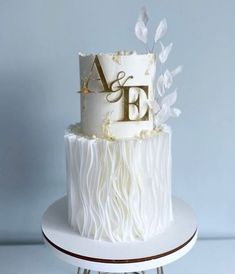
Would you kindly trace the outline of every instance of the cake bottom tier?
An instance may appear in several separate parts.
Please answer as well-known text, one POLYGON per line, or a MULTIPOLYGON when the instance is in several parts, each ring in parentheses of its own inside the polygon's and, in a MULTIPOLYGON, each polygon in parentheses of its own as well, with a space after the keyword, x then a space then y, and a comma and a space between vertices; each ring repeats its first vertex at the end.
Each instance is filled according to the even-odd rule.
POLYGON ((150 137, 111 141, 103 139, 92 139, 81 135, 74 128, 69 130, 65 133, 67 177, 68 211, 69 224, 82 236, 93 239, 117 242, 124 242, 138 240, 145 240, 158 234, 165 230, 173 218, 172 212, 171 195, 171 132, 168 127, 159 132, 153 132, 150 137))

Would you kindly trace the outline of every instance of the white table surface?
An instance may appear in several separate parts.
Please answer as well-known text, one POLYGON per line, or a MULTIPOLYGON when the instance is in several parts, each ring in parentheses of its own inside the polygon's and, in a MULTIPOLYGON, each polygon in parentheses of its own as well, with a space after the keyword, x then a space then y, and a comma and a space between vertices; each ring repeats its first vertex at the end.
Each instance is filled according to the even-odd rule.
MULTIPOLYGON (((235 274, 235 239, 233 240, 199 240, 196 244, 192 251, 180 260, 164 267, 165 274, 235 274)), ((20 245, 0 246, 0 273, 3 274, 61 274, 76 274, 76 267, 67 264, 56 258, 46 246, 41 244, 42 245, 20 245)), ((150 274, 155 273, 152 271, 146 271, 150 274)))

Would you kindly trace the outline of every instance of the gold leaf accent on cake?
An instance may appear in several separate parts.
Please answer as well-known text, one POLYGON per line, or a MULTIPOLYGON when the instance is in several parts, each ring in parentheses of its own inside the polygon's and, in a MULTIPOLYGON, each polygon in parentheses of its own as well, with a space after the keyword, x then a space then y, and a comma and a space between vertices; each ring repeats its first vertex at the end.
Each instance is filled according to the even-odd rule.
POLYGON ((149 75, 150 73, 151 67, 155 64, 156 60, 156 55, 154 54, 149 54, 148 57, 148 66, 145 72, 145 75, 149 75))
POLYGON ((110 113, 108 113, 104 119, 103 122, 102 126, 103 138, 110 140, 115 140, 115 138, 116 137, 112 136, 110 129, 110 127, 112 123, 110 115, 110 113))
POLYGON ((85 94, 89 93, 89 89, 87 88, 82 88, 81 91, 81 93, 85 94))
POLYGON ((161 127, 156 127, 152 130, 141 130, 137 136, 136 137, 140 139, 144 139, 158 135, 162 132, 163 132, 163 128, 161 127))
POLYGON ((113 54, 112 60, 118 64, 121 65, 121 56, 117 54, 115 54, 114 56, 113 54))
POLYGON ((81 79, 81 91, 80 92, 84 94, 85 94, 89 93, 88 84, 89 78, 85 77, 84 79, 81 79))
POLYGON ((155 126, 153 130, 154 130, 154 132, 158 134, 162 132, 164 132, 164 127, 161 126, 163 125, 157 125, 159 126, 155 126))
POLYGON ((154 54, 150 54, 148 55, 149 65, 150 65, 154 64, 156 60, 156 55, 154 54))

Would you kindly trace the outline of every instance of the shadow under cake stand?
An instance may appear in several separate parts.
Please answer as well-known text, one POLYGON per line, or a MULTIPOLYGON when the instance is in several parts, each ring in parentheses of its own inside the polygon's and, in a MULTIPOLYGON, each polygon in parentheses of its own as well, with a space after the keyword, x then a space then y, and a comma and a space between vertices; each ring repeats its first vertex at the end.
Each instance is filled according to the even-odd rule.
POLYGON ((158 273, 163 273, 163 266, 177 260, 189 252, 195 243, 197 238, 197 222, 193 211, 190 206, 180 199, 173 197, 173 202, 174 220, 168 228, 162 233, 157 236, 146 241, 139 241, 124 243, 116 243, 89 239, 80 236, 69 226, 67 216, 67 198, 66 196, 51 204, 44 214, 42 220, 42 231, 45 242, 58 257, 64 261, 78 267, 78 273, 83 269, 84 274, 90 272, 90 270, 101 272, 143 272, 143 271, 156 268, 158 273))

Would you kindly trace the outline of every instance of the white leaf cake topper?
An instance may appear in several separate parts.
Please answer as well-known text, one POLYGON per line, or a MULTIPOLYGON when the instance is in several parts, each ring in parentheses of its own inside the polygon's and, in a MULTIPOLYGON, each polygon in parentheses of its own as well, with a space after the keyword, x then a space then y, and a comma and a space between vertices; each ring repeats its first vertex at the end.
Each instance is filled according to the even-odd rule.
POLYGON ((170 107, 175 104, 175 103, 177 99, 177 88, 175 91, 170 94, 166 96, 161 100, 161 104, 164 105, 168 105, 166 106, 170 107))
POLYGON ((155 43, 161 39, 162 39, 162 37, 166 34, 167 30, 167 21, 165 17, 159 24, 156 30, 155 37, 154 39, 155 43))
POLYGON ((159 59, 162 64, 166 62, 171 51, 173 46, 173 43, 171 43, 166 47, 165 48, 162 42, 160 42, 161 47, 161 51, 159 55, 159 59))
POLYGON ((148 22, 149 19, 148 14, 146 8, 147 7, 142 7, 141 12, 139 16, 139 20, 137 21, 142 21, 145 25, 146 26, 148 22))
POLYGON ((145 7, 142 7, 141 12, 135 26, 135 33, 138 39, 146 44, 147 44, 147 39, 148 31, 147 26, 148 20, 148 16, 147 11, 145 7))
MULTIPOLYGON (((157 78, 155 89, 155 97, 154 101, 149 102, 149 106, 155 116, 154 121, 155 127, 159 127, 167 121, 171 117, 178 117, 182 112, 177 108, 171 107, 176 103, 177 97, 177 88, 173 92, 167 95, 166 96, 166 91, 172 87, 173 83, 173 78, 182 71, 182 67, 178 66, 173 70, 166 69, 165 72, 160 74, 157 78)), ((141 11, 135 26, 135 33, 137 38, 145 44, 147 49, 148 49, 148 53, 157 53, 155 48, 160 46, 160 51, 158 55, 160 63, 160 71, 162 71, 162 67, 166 62, 169 56, 173 46, 172 41, 168 46, 164 46, 162 39, 167 33, 168 26, 166 18, 162 19, 156 29, 155 34, 153 41, 152 51, 149 51, 148 42, 148 31, 147 24, 149 20, 147 10, 144 6, 141 11)))
POLYGON ((142 21, 140 21, 136 23, 135 28, 135 33, 138 39, 145 43, 146 45, 147 43, 147 36, 148 32, 147 28, 142 21))
POLYGON ((165 82, 164 75, 161 74, 158 79, 157 82, 157 90, 159 95, 162 96, 165 94, 165 82))
POLYGON ((164 74, 162 74, 158 77, 157 84, 157 90, 160 97, 161 95, 161 97, 165 94, 165 90, 171 88, 171 87, 173 83, 173 77, 174 77, 182 71, 182 67, 180 66, 177 67, 177 68, 172 71, 171 72, 167 69, 164 74))
POLYGON ((164 97, 161 101, 160 106, 160 110, 156 113, 155 118, 155 125, 158 126, 159 126, 164 123, 171 117, 178 117, 181 113, 181 111, 180 110, 176 108, 172 108, 172 107, 175 103, 177 99, 177 89, 175 89, 175 91, 168 95, 164 97))
POLYGON ((173 77, 182 72, 182 66, 179 66, 175 68, 171 73, 173 77))

